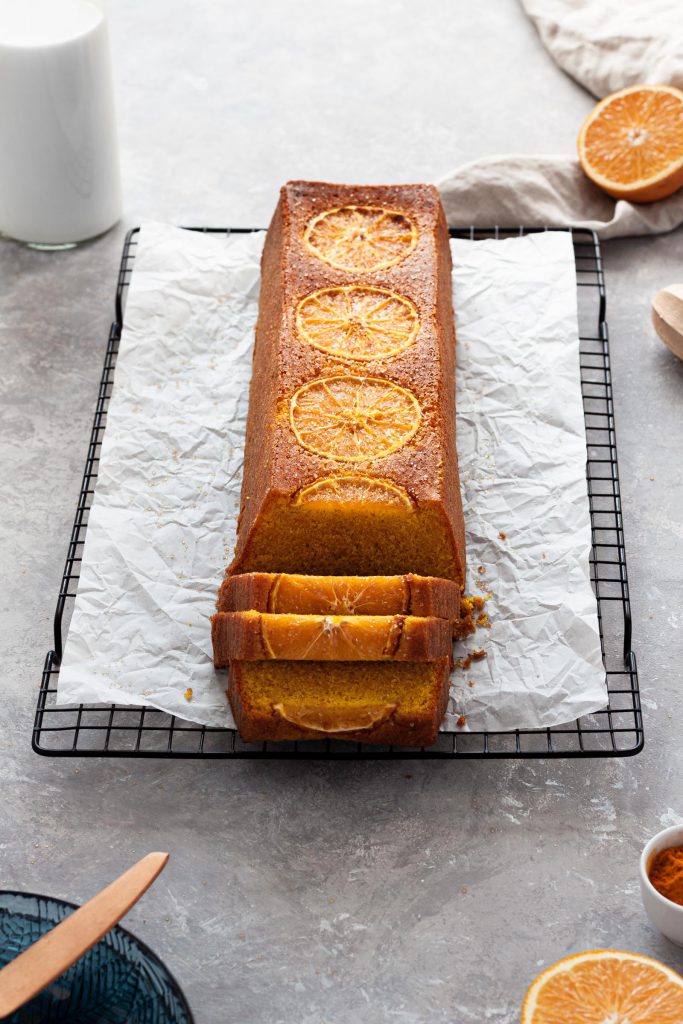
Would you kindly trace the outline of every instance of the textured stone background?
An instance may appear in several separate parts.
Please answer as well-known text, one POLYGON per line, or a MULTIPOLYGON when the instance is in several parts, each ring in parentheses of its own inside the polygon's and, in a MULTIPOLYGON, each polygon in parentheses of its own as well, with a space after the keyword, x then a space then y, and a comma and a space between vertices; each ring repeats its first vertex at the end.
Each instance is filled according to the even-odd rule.
POLYGON ((661 285, 681 279, 682 235, 608 243, 605 252, 625 526, 647 738, 645 752, 634 760, 556 763, 147 763, 40 759, 29 750, 34 704, 79 485, 109 322, 123 231, 145 215, 175 223, 265 225, 282 182, 291 177, 377 182, 431 180, 471 157, 504 151, 571 153, 578 126, 593 101, 551 63, 514 1, 354 0, 249 3, 109 0, 127 208, 123 224, 97 243, 63 254, 39 254, 5 242, 0 249, 2 530, 0 540, 3 721, 0 736, 2 884, 81 900, 150 848, 170 849, 172 863, 127 921, 168 963, 188 994, 199 1024, 246 1024, 513 1023, 526 985, 543 965, 576 950, 604 945, 643 951, 683 970, 683 954, 651 929, 641 909, 637 873, 639 850, 653 830, 683 820, 681 719, 683 528, 683 367, 656 341, 649 323, 649 298, 661 285))

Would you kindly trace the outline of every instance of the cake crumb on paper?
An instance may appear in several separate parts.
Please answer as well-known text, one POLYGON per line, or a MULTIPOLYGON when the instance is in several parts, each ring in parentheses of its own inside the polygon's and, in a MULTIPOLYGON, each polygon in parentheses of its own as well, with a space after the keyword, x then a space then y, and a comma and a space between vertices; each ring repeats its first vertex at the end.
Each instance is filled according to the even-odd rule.
POLYGON ((455 667, 465 670, 469 668, 473 662, 480 661, 487 657, 487 652, 482 649, 469 652, 467 656, 456 660, 455 667))

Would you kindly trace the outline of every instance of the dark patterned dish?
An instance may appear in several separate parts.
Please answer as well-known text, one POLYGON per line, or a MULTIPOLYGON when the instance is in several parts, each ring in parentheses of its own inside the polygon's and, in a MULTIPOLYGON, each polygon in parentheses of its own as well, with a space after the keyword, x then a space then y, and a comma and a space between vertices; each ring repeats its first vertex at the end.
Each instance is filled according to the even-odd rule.
MULTIPOLYGON (((177 983, 160 961, 146 946, 124 929, 116 926, 86 955, 38 996, 6 1020, 7 1024, 193 1024, 192 1014, 177 983)), ((76 908, 74 904, 34 894, 0 891, 0 968, 4 966, 76 908)))

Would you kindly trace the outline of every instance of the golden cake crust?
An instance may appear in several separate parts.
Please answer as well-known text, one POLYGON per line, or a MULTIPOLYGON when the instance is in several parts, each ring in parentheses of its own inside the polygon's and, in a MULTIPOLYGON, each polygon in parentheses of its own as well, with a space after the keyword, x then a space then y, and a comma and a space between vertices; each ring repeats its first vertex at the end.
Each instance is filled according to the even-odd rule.
POLYGON ((431 516, 424 536, 437 532, 441 538, 438 556, 425 555, 423 564, 390 564, 379 568, 385 572, 412 571, 450 578, 464 586, 464 534, 455 443, 455 342, 451 290, 451 262, 447 226, 437 189, 427 185, 383 186, 353 186, 292 181, 284 187, 266 238, 262 261, 262 281, 249 409, 242 497, 236 552, 231 572, 239 573, 257 569, 326 572, 377 571, 376 551, 351 566, 352 550, 342 550, 344 529, 332 541, 332 551, 310 555, 310 565, 291 565, 283 549, 280 564, 272 526, 267 525, 268 514, 277 519, 276 509, 288 512, 292 495, 316 481, 349 468, 349 463, 310 450, 296 440, 291 421, 292 398, 300 388, 324 377, 359 376, 388 381, 414 396, 420 408, 419 426, 410 439, 385 456, 363 460, 360 470, 391 481, 406 491, 418 510, 431 516), (305 342, 297 331, 296 312, 301 299, 321 289, 355 284, 390 290, 411 301, 419 316, 419 329, 410 347, 392 357, 362 362, 340 359, 305 342), (320 213, 346 206, 382 207, 405 214, 418 231, 415 247, 395 265, 361 273, 338 269, 316 256, 304 242, 307 228, 320 213), (335 543, 345 564, 334 570, 335 543), (261 539, 271 529, 266 543, 261 539))

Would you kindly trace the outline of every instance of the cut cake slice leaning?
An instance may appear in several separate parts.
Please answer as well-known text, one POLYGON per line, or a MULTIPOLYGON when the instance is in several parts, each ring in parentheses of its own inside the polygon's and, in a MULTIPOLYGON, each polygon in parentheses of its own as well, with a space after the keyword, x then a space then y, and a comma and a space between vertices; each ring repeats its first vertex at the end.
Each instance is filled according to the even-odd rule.
POLYGON ((253 611, 218 613, 212 617, 212 634, 215 668, 225 667, 233 660, 341 661, 431 661, 450 656, 452 630, 450 622, 445 619, 399 615, 381 616, 272 614, 253 611))
POLYGON ((217 609, 220 613, 252 610, 271 613, 385 615, 400 614, 443 618, 459 620, 460 589, 453 581, 409 574, 398 576, 320 576, 274 573, 247 573, 236 576, 226 576, 218 594, 217 609))

